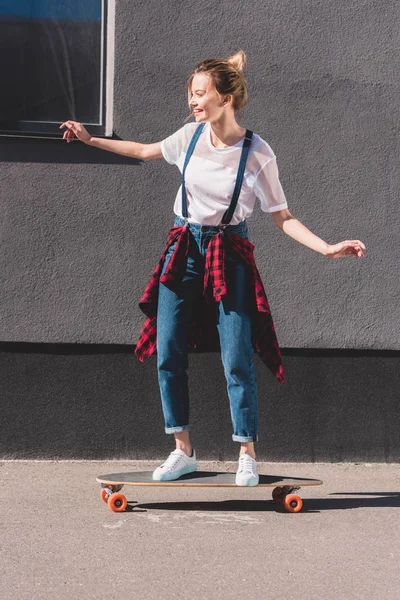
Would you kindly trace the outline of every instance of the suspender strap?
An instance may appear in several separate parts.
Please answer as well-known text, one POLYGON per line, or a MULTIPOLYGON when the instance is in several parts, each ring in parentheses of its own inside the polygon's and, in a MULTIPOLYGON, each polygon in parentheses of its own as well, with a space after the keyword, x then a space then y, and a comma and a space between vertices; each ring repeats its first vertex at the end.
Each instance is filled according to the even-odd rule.
POLYGON ((189 218, 188 217, 187 204, 187 199, 185 185, 185 181, 184 177, 186 168, 194 149, 200 135, 206 123, 201 123, 197 128, 192 138, 187 151, 182 172, 182 214, 185 219, 189 218))
POLYGON ((244 140, 242 148, 239 166, 237 176, 236 182, 233 194, 230 205, 228 209, 225 213, 222 220, 222 225, 228 225, 232 218, 236 208, 240 193, 242 185, 246 164, 249 150, 253 134, 253 132, 249 130, 246 130, 246 134, 244 140))
MULTIPOLYGON (((236 208, 242 186, 245 169, 249 150, 253 134, 251 130, 246 130, 246 134, 243 143, 238 171, 234 190, 230 205, 223 217, 222 222, 223 225, 228 225, 232 218, 236 208)), ((186 220, 188 217, 187 204, 187 198, 185 186, 185 179, 184 177, 186 168, 194 149, 200 135, 206 123, 202 123, 197 128, 192 138, 187 151, 182 172, 182 215, 186 220)))

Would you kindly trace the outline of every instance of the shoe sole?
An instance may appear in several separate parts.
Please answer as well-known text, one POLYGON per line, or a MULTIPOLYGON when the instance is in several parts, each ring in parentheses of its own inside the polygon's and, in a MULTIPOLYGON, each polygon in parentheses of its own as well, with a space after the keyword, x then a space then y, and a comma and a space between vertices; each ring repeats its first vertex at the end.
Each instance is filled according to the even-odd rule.
POLYGON ((170 473, 161 473, 158 475, 155 471, 153 474, 153 480, 160 481, 170 481, 178 479, 182 476, 196 471, 197 469, 197 462, 196 464, 185 467, 176 472, 170 473))
POLYGON ((236 481, 236 485, 240 487, 250 487, 257 486, 259 482, 259 478, 255 479, 257 480, 253 480, 242 482, 240 482, 236 481))

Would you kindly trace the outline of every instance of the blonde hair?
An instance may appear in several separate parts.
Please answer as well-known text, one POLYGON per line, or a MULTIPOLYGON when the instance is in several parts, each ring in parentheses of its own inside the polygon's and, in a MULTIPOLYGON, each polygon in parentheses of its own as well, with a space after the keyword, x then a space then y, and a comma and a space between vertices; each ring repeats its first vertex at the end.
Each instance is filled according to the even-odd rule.
POLYGON ((227 59, 206 59, 200 62, 195 68, 188 81, 187 87, 188 99, 188 103, 190 106, 191 94, 191 86, 194 75, 198 73, 205 73, 210 76, 218 94, 222 96, 227 95, 232 95, 233 99, 233 106, 234 110, 241 110, 247 104, 248 96, 247 82, 243 74, 243 70, 246 64, 246 54, 241 49, 227 59))

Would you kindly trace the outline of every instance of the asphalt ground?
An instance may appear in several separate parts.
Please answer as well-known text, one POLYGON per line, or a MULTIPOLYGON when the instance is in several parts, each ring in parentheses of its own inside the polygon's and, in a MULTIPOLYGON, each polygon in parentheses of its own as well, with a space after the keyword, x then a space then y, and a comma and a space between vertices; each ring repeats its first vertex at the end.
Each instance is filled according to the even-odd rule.
MULTIPOLYGON (((271 501, 272 488, 197 488, 123 487, 129 506, 125 513, 114 513, 102 502, 96 476, 104 473, 153 470, 160 462, 106 461, 6 461, 0 463, 1 499, 0 600, 129 599, 153 600, 186 599, 223 600, 245 598, 256 600, 287 598, 300 600, 329 599, 398 600, 400 596, 400 476, 398 464, 258 464, 258 473, 322 479, 324 486, 301 488, 304 510, 292 515, 271 501)), ((200 470, 236 472, 236 462, 199 462, 200 470)))

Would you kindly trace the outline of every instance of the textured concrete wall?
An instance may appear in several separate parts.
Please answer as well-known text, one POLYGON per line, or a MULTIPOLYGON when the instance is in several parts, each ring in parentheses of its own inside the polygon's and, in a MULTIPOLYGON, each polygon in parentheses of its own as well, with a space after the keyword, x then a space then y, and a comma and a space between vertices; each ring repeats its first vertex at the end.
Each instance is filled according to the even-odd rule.
MULTIPOLYGON (((114 133, 123 138, 144 142, 159 141, 182 126, 187 113, 184 85, 195 64, 206 56, 227 56, 241 46, 247 52, 250 98, 242 122, 265 138, 276 152, 283 186, 292 212, 314 232, 331 243, 353 238, 363 239, 368 249, 366 258, 331 261, 292 241, 274 226, 271 217, 257 209, 249 222, 251 239, 256 244, 256 257, 267 289, 281 346, 298 347, 399 349, 398 265, 399 261, 398 212, 399 178, 398 160, 399 84, 398 52, 400 13, 399 2, 354 0, 331 3, 305 0, 241 1, 134 2, 121 0, 117 1, 114 133)), ((179 180, 179 171, 162 160, 141 164, 74 143, 69 145, 62 141, 1 138, 0 169, 1 234, 0 273, 1 341, 135 343, 143 321, 137 302, 161 251, 173 218, 172 207, 179 180)))

